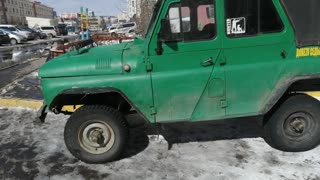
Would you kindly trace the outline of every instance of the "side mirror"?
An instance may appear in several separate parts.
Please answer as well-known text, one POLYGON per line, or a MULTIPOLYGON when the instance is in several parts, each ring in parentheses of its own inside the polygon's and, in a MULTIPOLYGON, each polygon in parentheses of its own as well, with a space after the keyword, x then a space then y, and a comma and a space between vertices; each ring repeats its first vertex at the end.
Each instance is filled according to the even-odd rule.
POLYGON ((158 39, 164 42, 171 39, 171 33, 172 35, 171 30, 170 23, 169 19, 162 19, 161 22, 161 26, 160 31, 158 37, 158 39))
POLYGON ((157 44, 157 48, 155 50, 157 54, 157 55, 161 55, 163 51, 162 47, 162 43, 163 43, 171 39, 171 32, 170 21, 167 19, 162 19, 161 22, 161 26, 160 31, 158 35, 157 44))

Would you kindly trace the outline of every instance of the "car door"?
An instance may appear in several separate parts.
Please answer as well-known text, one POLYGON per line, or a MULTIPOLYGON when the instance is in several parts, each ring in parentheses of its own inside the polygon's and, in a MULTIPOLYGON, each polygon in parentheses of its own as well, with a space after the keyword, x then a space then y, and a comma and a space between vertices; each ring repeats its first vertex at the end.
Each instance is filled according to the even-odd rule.
MULTIPOLYGON (((168 32, 171 38, 164 41, 161 46, 162 50, 161 53, 156 53, 157 36, 160 32, 161 27, 160 23, 157 23, 156 32, 150 44, 149 51, 149 60, 152 65, 152 69, 151 73, 154 101, 154 111, 156 111, 156 122, 173 121, 178 121, 193 120, 192 116, 203 94, 207 94, 207 85, 215 66, 215 62, 219 57, 221 49, 221 42, 217 32, 216 15, 216 2, 213 0, 200 0, 198 1, 187 1, 166 3, 164 6, 165 11, 160 15, 159 22, 163 19, 170 24, 168 32)), ((198 119, 202 116, 198 114, 194 119, 198 119)))
POLYGON ((280 16, 279 12, 284 13, 280 10, 281 6, 280 1, 266 0, 240 0, 236 1, 230 0, 225 0, 225 38, 223 41, 223 46, 226 62, 225 66, 227 83, 226 87, 227 101, 228 106, 225 113, 229 116, 246 116, 257 115, 262 110, 263 106, 281 78, 281 72, 288 60, 286 55, 291 53, 295 48, 293 31, 284 15, 280 16))

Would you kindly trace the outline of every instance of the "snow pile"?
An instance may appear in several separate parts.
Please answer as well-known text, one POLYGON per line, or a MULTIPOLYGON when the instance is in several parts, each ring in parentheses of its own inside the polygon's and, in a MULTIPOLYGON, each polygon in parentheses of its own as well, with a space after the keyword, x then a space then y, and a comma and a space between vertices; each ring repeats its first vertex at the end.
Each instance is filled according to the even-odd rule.
POLYGON ((162 136, 158 136, 151 130, 147 129, 143 126, 137 126, 131 129, 129 140, 124 156, 121 160, 101 165, 92 165, 86 164, 74 158, 65 147, 63 139, 63 129, 68 116, 49 114, 46 123, 42 124, 34 123, 36 112, 28 109, 0 109, 0 177, 7 179, 22 179, 26 178, 43 180, 50 179, 142 179, 170 179, 174 180, 181 179, 215 179, 219 180, 232 179, 246 180, 277 179, 320 179, 320 148, 304 153, 287 153, 275 150, 268 146, 261 137, 261 131, 253 119, 232 120, 223 122, 189 123, 180 123, 161 126, 162 136))

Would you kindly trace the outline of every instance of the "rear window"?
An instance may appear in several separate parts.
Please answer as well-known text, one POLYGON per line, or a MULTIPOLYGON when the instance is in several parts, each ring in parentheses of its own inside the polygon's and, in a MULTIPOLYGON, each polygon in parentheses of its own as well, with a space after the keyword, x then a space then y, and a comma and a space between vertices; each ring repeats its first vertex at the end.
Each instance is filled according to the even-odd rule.
POLYGON ((64 24, 58 24, 57 28, 58 27, 61 28, 65 28, 67 26, 64 24))
POLYGON ((54 30, 54 27, 41 27, 42 30, 54 30))
POLYGON ((297 46, 301 47, 302 46, 316 45, 320 45, 320 20, 319 22, 320 17, 320 13, 319 9, 320 5, 320 1, 318 0, 309 0, 305 1, 301 0, 282 0, 283 5, 285 8, 293 26, 294 26, 296 39, 297 43, 297 46))
POLYGON ((124 28, 128 27, 132 27, 136 25, 133 23, 129 23, 131 24, 123 24, 122 27, 124 28))
POLYGON ((24 28, 19 26, 15 26, 18 30, 22 31, 26 31, 25 30, 24 28))
POLYGON ((17 29, 13 27, 0 27, 2 29, 3 29, 11 31, 16 31, 17 29))
POLYGON ((240 0, 236 1, 232 0, 226 0, 225 2, 226 20, 226 24, 227 36, 230 37, 257 36, 256 35, 269 33, 280 32, 283 28, 283 24, 273 4, 272 0, 240 0))

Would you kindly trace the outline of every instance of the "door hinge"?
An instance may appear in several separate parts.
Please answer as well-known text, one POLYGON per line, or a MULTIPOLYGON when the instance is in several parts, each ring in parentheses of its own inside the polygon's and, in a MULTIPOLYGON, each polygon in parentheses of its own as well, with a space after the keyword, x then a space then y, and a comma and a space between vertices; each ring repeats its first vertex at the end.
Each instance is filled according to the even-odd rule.
POLYGON ((226 100, 221 100, 220 103, 220 107, 222 108, 226 108, 228 105, 226 100))
POLYGON ((147 73, 148 72, 149 72, 153 70, 153 65, 150 61, 146 61, 145 64, 147 73))
POLYGON ((152 106, 150 108, 150 114, 153 115, 157 114, 156 108, 152 106))
POLYGON ((226 57, 222 57, 220 61, 220 64, 221 66, 226 65, 227 61, 226 57))

